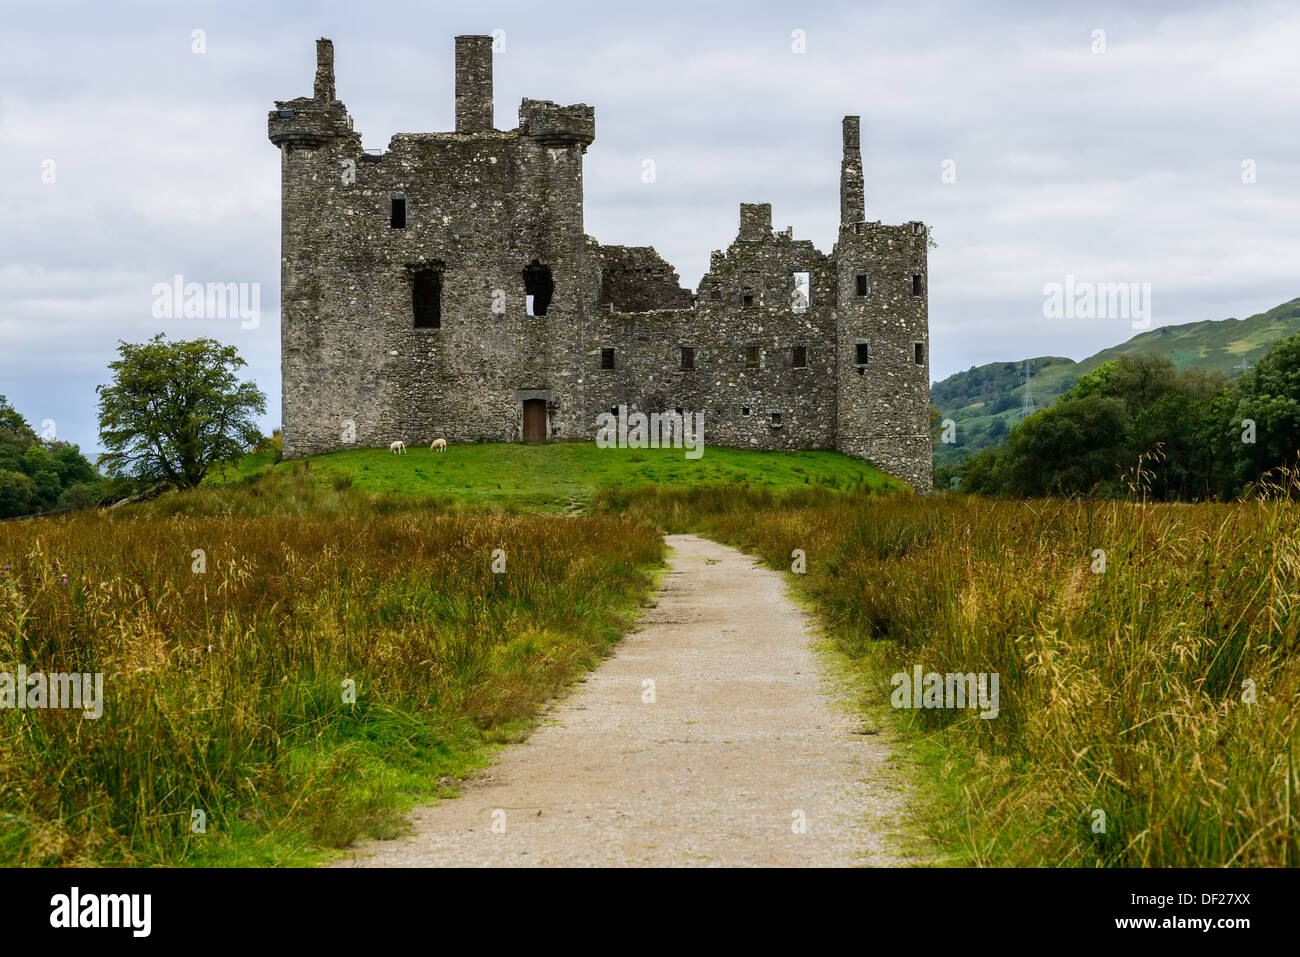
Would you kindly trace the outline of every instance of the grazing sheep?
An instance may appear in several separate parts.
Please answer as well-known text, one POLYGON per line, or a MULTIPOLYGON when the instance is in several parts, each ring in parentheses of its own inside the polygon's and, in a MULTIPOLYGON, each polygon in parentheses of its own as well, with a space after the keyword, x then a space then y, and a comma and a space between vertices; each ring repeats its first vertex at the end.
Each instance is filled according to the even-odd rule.
POLYGON ((430 446, 431 452, 438 452, 445 451, 447 447, 447 443, 445 439, 439 438, 433 441, 430 446))
POLYGON ((393 454, 405 454, 406 450, 405 443, 399 439, 390 443, 390 452, 393 454))

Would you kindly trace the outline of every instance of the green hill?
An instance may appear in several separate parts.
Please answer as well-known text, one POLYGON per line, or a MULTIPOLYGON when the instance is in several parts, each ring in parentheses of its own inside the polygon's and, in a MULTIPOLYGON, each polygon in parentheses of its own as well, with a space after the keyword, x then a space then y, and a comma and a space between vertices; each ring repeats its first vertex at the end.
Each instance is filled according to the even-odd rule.
POLYGON ((633 488, 649 485, 677 488, 723 485, 773 489, 815 486, 843 489, 863 486, 889 492, 906 486, 863 461, 834 451, 763 452, 707 446, 699 459, 686 458, 683 449, 600 449, 592 442, 554 442, 545 444, 479 443, 452 446, 444 453, 433 453, 424 447, 411 448, 406 455, 391 455, 388 449, 361 448, 275 464, 273 447, 243 457, 237 463, 215 470, 204 484, 211 489, 245 483, 269 471, 309 470, 319 487, 349 487, 368 492, 431 496, 465 504, 494 505, 522 511, 574 511, 584 506, 597 491, 615 485, 633 488))
MULTIPOLYGON (((1083 375, 1107 361, 1128 355, 1150 352, 1169 357, 1180 370, 1195 367, 1221 371, 1230 378, 1240 374, 1244 365, 1253 365, 1276 341, 1300 332, 1300 297, 1246 319, 1210 320, 1155 328, 1077 362, 1067 358, 1050 356, 1031 358, 1033 406, 1038 410, 1049 405, 1083 375)), ((957 422, 957 443, 936 446, 935 465, 951 464, 989 444, 1000 444, 1020 417, 1024 396, 1024 359, 1014 362, 990 363, 957 373, 932 386, 931 400, 944 417, 957 422)))

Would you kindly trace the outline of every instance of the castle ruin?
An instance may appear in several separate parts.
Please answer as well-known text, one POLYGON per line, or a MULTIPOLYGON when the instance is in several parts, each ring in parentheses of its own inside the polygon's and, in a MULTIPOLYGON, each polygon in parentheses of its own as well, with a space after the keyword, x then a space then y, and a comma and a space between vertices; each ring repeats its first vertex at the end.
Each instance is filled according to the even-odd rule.
POLYGON ((455 132, 395 134, 383 155, 366 154, 344 104, 336 98, 332 41, 318 40, 314 96, 277 102, 268 119, 268 138, 282 151, 282 380, 284 456, 290 458, 403 439, 409 443, 595 438, 598 416, 622 406, 641 412, 703 413, 708 445, 768 450, 835 449, 865 459, 923 491, 931 490, 926 228, 919 221, 893 227, 867 221, 857 116, 844 116, 840 230, 830 256, 772 226, 771 204, 740 204, 739 232, 725 251, 713 251, 709 270, 693 294, 652 247, 604 246, 584 232, 582 162, 594 136, 594 108, 525 98, 514 130, 495 129, 492 85, 493 39, 459 35, 455 40, 455 132))

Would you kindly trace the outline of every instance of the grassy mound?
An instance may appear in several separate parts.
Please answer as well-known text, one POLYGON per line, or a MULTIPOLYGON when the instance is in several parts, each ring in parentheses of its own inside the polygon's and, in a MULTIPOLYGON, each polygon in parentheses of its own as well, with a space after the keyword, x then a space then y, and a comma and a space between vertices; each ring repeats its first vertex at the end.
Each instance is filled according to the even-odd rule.
POLYGON ((540 444, 484 443, 451 446, 445 453, 431 453, 427 447, 411 448, 406 455, 393 455, 386 449, 357 449, 277 464, 270 449, 247 457, 210 475, 208 486, 214 488, 240 483, 270 472, 309 471, 321 488, 346 485, 361 491, 431 497, 473 505, 499 505, 521 510, 564 511, 587 503, 599 490, 612 486, 686 488, 724 486, 769 489, 820 487, 836 489, 863 488, 885 491, 902 489, 905 485, 859 459, 831 451, 767 452, 706 447, 700 459, 687 459, 681 449, 600 449, 591 441, 540 444))

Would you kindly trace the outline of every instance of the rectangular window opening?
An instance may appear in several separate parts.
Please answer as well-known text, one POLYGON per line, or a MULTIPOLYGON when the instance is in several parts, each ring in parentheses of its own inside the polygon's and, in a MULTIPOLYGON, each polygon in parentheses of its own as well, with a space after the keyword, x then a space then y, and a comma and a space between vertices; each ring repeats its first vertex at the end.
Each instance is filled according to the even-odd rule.
POLYGON ((694 347, 680 347, 680 368, 684 371, 693 371, 695 368, 695 351, 694 347))
POLYGON ((778 412, 773 412, 770 416, 772 427, 781 427, 782 414, 778 412))
POLYGON ((919 366, 925 364, 925 344, 920 342, 914 342, 914 363, 919 366))
POLYGON ((546 316, 553 296, 554 284, 550 267, 534 259, 523 271, 526 311, 529 316, 546 316))
POLYGON ((440 328, 441 320, 441 272, 431 268, 421 268, 414 273, 412 287, 412 295, 414 322, 414 328, 440 328))
POLYGON ((792 349, 792 368, 807 368, 807 348, 804 346, 794 346, 792 349))
POLYGON ((615 369, 615 350, 612 348, 601 348, 601 369, 606 370, 611 370, 615 369))
POLYGON ((742 407, 742 416, 749 416, 751 413, 750 407, 742 407))
POLYGON ((856 274, 856 295, 861 297, 869 294, 869 277, 864 273, 856 274))
POLYGON ((861 366, 869 364, 870 356, 869 343, 862 341, 855 343, 855 364, 861 366))
POLYGON ((915 296, 919 296, 923 295, 922 274, 912 274, 912 294, 915 296))
POLYGON ((756 346, 751 346, 746 348, 745 353, 746 368, 751 369, 760 369, 761 361, 760 347, 756 346))
POLYGON ((752 308, 754 305, 754 296, 748 293, 743 295, 742 299, 743 307, 746 308, 752 308))
POLYGON ((404 229, 406 225, 406 200, 402 197, 393 197, 391 203, 391 210, 390 227, 394 229, 404 229))

